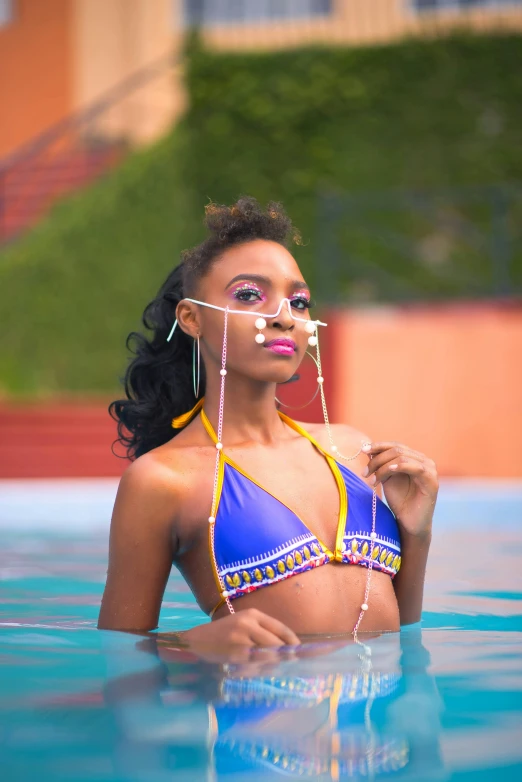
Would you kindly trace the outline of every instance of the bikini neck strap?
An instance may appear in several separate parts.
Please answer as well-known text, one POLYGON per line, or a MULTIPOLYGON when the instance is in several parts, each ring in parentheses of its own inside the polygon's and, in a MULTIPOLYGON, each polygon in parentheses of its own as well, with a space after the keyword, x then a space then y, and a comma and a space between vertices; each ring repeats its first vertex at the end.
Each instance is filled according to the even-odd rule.
MULTIPOLYGON (((321 452, 325 455, 328 455, 322 446, 302 427, 287 415, 278 410, 278 414, 281 420, 293 430, 308 440, 321 452)), ((216 433, 202 405, 200 411, 201 420, 206 431, 209 435, 215 445, 218 441, 216 433)))

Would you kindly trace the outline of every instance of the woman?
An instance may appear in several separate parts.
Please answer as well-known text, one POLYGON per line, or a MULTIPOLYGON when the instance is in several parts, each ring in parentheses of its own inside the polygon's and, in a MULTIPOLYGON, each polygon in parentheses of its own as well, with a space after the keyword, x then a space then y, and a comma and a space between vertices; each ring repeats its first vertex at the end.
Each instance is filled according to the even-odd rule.
POLYGON ((374 442, 348 425, 329 425, 325 404, 325 425, 301 425, 277 411, 275 386, 292 378, 309 347, 317 347, 318 383, 324 401, 318 340, 319 321, 310 321, 310 293, 287 244, 300 238, 279 204, 269 204, 265 212, 253 198, 241 198, 232 208, 210 204, 205 211, 210 236, 200 245, 185 254, 145 312, 143 324, 154 332, 151 341, 133 333, 138 350, 126 373, 126 398, 110 405, 131 458, 137 457, 121 479, 111 524, 109 566, 98 628, 145 632, 157 626, 162 597, 173 561, 182 573, 200 606, 213 620, 183 633, 184 642, 190 645, 295 646, 302 635, 392 631, 420 619, 424 578, 438 483, 433 461, 398 442, 374 442), (381 484, 389 507, 380 499, 381 484))

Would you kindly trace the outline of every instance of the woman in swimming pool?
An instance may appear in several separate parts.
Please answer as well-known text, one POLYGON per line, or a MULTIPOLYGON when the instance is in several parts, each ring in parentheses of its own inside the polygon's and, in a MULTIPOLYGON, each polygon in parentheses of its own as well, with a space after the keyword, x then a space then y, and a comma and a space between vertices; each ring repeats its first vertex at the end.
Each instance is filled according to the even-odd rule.
POLYGON ((231 207, 210 204, 205 211, 210 237, 185 254, 145 312, 143 324, 154 332, 151 340, 133 333, 138 349, 126 372, 126 399, 112 403, 111 410, 133 462, 121 479, 111 524, 109 566, 98 628, 144 632, 156 628, 162 598, 173 561, 182 573, 200 605, 213 621, 182 633, 187 645, 277 646, 298 644, 300 635, 395 631, 420 619, 424 578, 438 484, 434 461, 406 446, 393 442, 376 442, 347 425, 329 425, 324 399, 318 338, 321 322, 310 319, 310 292, 287 245, 300 238, 279 204, 269 204, 265 212, 253 198, 243 198, 231 207), (293 377, 307 350, 315 350, 325 425, 300 425, 277 410, 276 385, 293 377), (380 499, 382 486, 389 507, 380 499))

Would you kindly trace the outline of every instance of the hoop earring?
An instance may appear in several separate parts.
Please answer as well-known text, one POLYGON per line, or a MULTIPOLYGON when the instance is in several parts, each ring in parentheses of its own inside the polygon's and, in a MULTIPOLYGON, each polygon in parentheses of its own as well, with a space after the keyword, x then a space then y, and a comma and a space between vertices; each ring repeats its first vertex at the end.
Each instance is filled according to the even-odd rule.
MULTIPOLYGON (((294 410, 298 410, 302 409, 310 404, 314 401, 318 394, 320 390, 320 385, 319 382, 312 398, 308 402, 303 405, 299 406, 294 406, 288 405, 282 402, 275 395, 275 401, 280 405, 294 410)), ((319 372, 318 363, 315 357, 308 351, 306 351, 306 355, 307 355, 314 361, 319 372)))
POLYGON ((194 395, 197 401, 199 396, 200 382, 200 339, 198 334, 197 339, 194 339, 193 344, 193 385, 194 395), (196 341, 197 343, 197 370, 196 367, 196 341))

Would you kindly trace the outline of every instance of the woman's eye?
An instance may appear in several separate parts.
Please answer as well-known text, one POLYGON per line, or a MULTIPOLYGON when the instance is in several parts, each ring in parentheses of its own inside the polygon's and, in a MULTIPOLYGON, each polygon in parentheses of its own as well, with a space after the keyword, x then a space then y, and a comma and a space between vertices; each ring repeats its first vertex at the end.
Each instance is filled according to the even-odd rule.
POLYGON ((312 303, 309 299, 302 297, 296 297, 291 300, 291 305, 297 309, 303 310, 311 307, 312 303))
POLYGON ((237 299, 241 301, 247 302, 258 301, 262 299, 261 292, 254 289, 246 289, 239 291, 234 294, 237 299))

